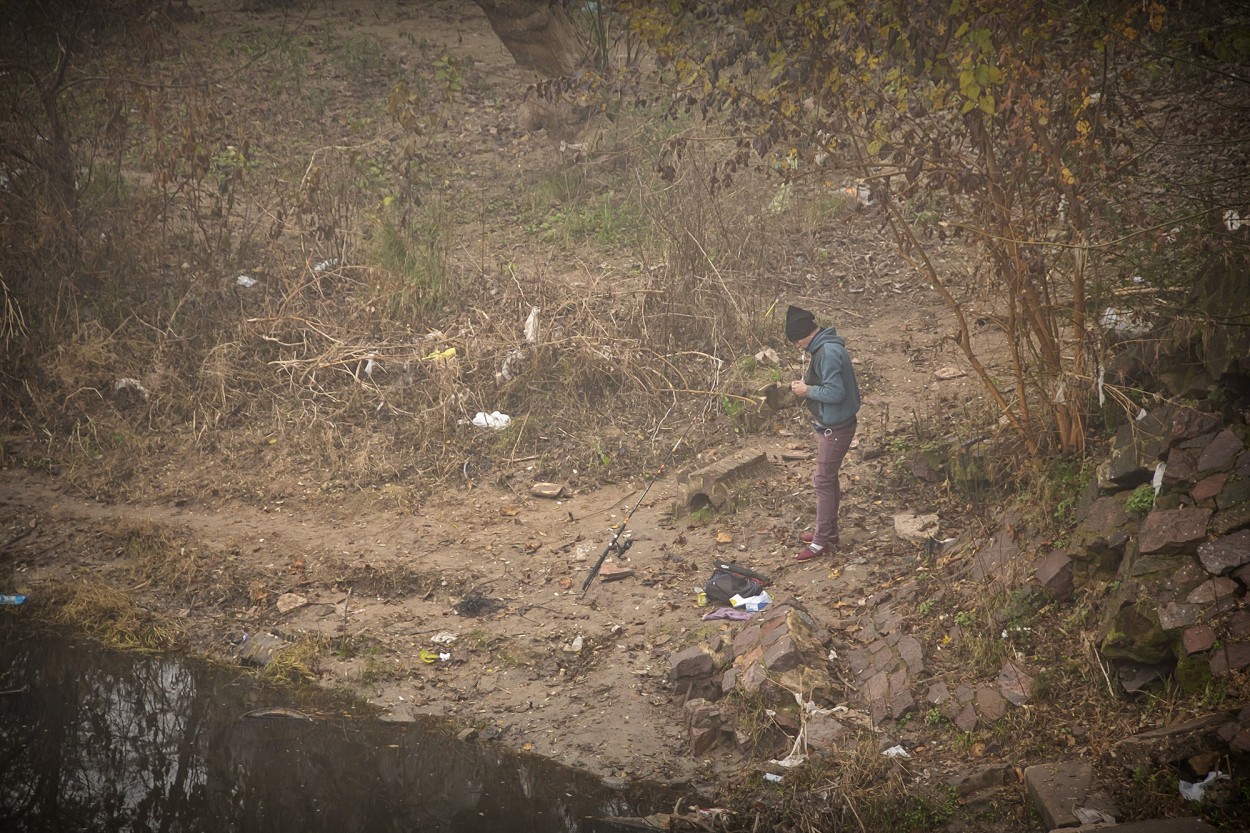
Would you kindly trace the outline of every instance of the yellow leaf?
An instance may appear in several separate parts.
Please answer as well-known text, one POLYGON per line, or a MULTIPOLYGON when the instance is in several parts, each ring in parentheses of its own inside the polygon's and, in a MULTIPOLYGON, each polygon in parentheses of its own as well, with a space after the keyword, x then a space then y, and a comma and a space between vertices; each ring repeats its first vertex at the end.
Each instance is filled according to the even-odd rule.
POLYGON ((1076 179, 1068 167, 1064 166, 1060 172, 1060 177, 1063 183, 1068 185, 1072 185, 1076 184, 1076 179))
POLYGON ((722 531, 717 533, 716 538, 716 543, 721 544, 728 544, 733 542, 733 534, 722 531))

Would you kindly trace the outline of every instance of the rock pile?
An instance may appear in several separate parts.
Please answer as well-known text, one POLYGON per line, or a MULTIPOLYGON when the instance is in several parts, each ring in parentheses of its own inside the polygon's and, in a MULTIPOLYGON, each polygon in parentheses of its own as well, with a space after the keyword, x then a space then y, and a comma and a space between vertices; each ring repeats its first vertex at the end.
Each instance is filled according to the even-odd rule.
MULTIPOLYGON (((693 755, 701 755, 723 740, 745 743, 747 738, 736 738, 732 722, 715 703, 734 691, 754 698, 762 705, 777 712, 796 711, 798 694, 817 705, 831 706, 835 701, 836 690, 826 653, 830 635, 808 614, 797 607, 783 604, 770 607, 756 620, 743 625, 731 642, 719 633, 708 642, 680 649, 670 656, 669 679, 677 696, 683 698, 689 746, 693 755)), ((841 733, 839 725, 822 715, 807 729, 808 746, 819 749, 821 745, 832 746, 841 733)), ((796 728, 803 721, 801 716, 778 718, 796 728)))
POLYGON ((1036 565, 1036 582, 1056 599, 1069 598, 1078 588, 1104 586, 1112 592, 1102 624, 1100 650, 1118 669, 1122 686, 1130 691, 1172 676, 1188 691, 1201 691, 1210 679, 1250 666, 1250 613, 1245 602, 1250 580, 1250 455, 1245 424, 1226 425, 1215 415, 1169 404, 1120 429, 1108 458, 1081 504, 1080 521, 1071 546, 1045 554, 1036 565), (1146 491, 1152 482, 1159 488, 1152 502, 1146 491))

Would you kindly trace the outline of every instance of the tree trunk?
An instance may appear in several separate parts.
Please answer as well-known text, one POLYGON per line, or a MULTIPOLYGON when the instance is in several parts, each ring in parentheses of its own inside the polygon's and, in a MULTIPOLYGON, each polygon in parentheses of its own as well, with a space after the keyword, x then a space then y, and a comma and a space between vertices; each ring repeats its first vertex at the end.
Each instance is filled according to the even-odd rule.
POLYGON ((536 71, 549 78, 569 74, 582 62, 587 52, 585 41, 575 24, 558 0, 474 0, 486 15, 493 30, 519 65, 536 71))

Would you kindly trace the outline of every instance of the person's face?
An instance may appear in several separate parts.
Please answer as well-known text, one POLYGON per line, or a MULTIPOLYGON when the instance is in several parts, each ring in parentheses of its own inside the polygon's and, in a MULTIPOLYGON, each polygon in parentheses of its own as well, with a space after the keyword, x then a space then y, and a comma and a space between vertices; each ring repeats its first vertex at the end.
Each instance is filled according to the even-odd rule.
POLYGON ((814 330, 809 335, 794 342, 794 344, 805 351, 819 330, 814 330))

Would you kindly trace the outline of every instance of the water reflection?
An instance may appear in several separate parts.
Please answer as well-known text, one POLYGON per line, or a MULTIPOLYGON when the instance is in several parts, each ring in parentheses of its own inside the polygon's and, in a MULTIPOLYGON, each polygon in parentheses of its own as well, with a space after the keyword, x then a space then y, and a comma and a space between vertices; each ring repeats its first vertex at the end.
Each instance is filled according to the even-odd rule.
POLYGON ((238 674, 169 658, 122 655, 57 637, 20 632, 0 622, 0 806, 0 829, 32 831, 312 831, 586 831, 588 816, 641 815, 671 805, 672 795, 632 796, 606 789, 596 780, 540 759, 459 742, 431 724, 393 724, 336 715, 330 702, 290 704, 291 695, 264 688, 238 674), (252 711, 273 706, 291 706, 320 714, 317 720, 242 717, 252 711))

